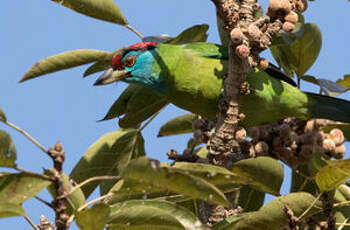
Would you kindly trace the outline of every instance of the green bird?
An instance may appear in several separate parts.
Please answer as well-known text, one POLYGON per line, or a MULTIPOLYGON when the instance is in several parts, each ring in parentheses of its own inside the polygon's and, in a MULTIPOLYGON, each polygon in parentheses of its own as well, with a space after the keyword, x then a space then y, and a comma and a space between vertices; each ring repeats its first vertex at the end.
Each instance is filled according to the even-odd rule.
MULTIPOLYGON (((169 102, 181 108, 202 116, 211 120, 215 120, 222 85, 223 77, 227 72, 228 62, 228 53, 227 48, 212 43, 193 43, 186 45, 159 44, 154 42, 141 42, 125 48, 114 56, 110 68, 96 81, 94 85, 105 85, 119 80, 129 83, 135 83, 140 84, 150 89, 156 94, 165 98, 169 102)), ((294 82, 271 65, 265 72, 254 68, 249 74, 246 79, 250 86, 250 94, 241 97, 240 109, 247 116, 241 124, 245 127, 249 127, 272 122, 289 117, 296 117, 302 119, 321 118, 344 122, 350 122, 350 102, 344 100, 316 94, 303 92, 294 86, 294 82)))

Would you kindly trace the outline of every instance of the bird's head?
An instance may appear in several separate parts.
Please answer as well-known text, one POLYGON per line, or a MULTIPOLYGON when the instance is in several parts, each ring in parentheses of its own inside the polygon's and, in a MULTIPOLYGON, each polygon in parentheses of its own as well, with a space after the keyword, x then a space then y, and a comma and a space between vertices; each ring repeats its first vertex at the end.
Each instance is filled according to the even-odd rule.
POLYGON ((122 48, 112 59, 111 68, 106 71, 103 75, 98 78, 94 85, 104 85, 112 83, 118 81, 123 81, 129 83, 140 83, 146 85, 151 85, 155 80, 153 75, 152 77, 152 64, 154 63, 156 56, 156 52, 153 50, 159 45, 155 42, 140 42, 126 48, 122 48))

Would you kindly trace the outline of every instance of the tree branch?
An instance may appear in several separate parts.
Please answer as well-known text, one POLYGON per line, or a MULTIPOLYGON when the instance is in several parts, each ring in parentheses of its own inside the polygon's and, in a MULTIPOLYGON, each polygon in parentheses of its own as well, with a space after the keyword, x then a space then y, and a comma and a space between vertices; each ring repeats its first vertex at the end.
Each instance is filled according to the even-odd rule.
POLYGON ((57 142, 53 150, 50 146, 48 153, 50 157, 51 157, 53 161, 54 167, 52 171, 53 173, 52 177, 54 181, 55 188, 56 194, 55 200, 53 202, 53 208, 56 214, 55 221, 56 226, 57 230, 68 230, 70 223, 68 222, 69 216, 67 213, 67 201, 65 197, 64 197, 67 192, 64 185, 62 175, 62 171, 63 165, 65 158, 65 153, 60 142, 57 142))
POLYGON ((24 217, 25 219, 31 226, 34 230, 39 230, 39 229, 31 220, 26 214, 24 217))
MULTIPOLYGON (((294 29, 294 25, 297 21, 298 17, 296 13, 291 11, 296 9, 298 0, 270 0, 270 2, 266 17, 257 17, 255 13, 260 10, 260 6, 256 0, 212 0, 216 7, 218 17, 224 22, 224 28, 229 36, 229 55, 228 72, 223 82, 223 90, 222 97, 219 101, 219 108, 217 114, 217 121, 214 134, 210 138, 207 146, 209 151, 208 158, 213 164, 229 168, 236 162, 245 158, 249 157, 249 152, 244 151, 244 143, 246 132, 239 124, 246 116, 240 112, 239 107, 241 96, 250 93, 249 84, 245 81, 246 77, 251 69, 258 66, 262 69, 268 68, 268 62, 260 57, 260 53, 271 45, 272 37, 282 29, 287 30, 294 29), (291 17, 293 22, 288 21, 291 17)), ((209 211, 215 214, 215 207, 209 211)), ((204 217, 209 215, 203 215, 204 217)))
POLYGON ((39 142, 26 132, 22 129, 8 121, 3 122, 8 126, 14 129, 22 134, 29 140, 44 152, 47 153, 47 149, 40 144, 39 142))

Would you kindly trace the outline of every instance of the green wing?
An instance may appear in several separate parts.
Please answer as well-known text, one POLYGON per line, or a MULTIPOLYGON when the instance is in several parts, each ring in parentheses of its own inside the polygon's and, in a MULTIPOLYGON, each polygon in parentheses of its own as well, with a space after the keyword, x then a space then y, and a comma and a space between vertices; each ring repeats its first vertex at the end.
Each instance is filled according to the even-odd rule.
MULTIPOLYGON (((228 48, 226 47, 211 43, 197 42, 199 43, 192 43, 185 46, 185 49, 191 50, 197 52, 200 56, 205 57, 214 58, 224 60, 228 60, 229 57, 228 52, 228 48)), ((286 82, 296 87, 296 83, 288 76, 282 72, 280 70, 278 67, 270 63, 269 64, 268 68, 264 71, 266 72, 271 76, 275 78, 286 82)))
POLYGON ((192 43, 185 46, 183 47, 186 49, 192 50, 198 53, 200 56, 214 58, 226 60, 228 60, 229 54, 228 56, 228 51, 227 47, 226 47, 211 43, 197 42, 199 43, 192 43))

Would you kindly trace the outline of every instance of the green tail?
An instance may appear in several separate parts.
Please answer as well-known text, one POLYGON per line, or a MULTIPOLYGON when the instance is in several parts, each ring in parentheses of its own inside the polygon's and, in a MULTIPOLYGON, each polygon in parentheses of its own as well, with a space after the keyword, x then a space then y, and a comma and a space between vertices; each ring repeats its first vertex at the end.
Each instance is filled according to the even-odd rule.
POLYGON ((310 102, 311 106, 309 108, 310 114, 311 112, 311 117, 316 118, 321 118, 348 123, 350 123, 350 101, 347 101, 342 99, 316 94, 311 93, 307 93, 308 99, 311 103, 310 102))

